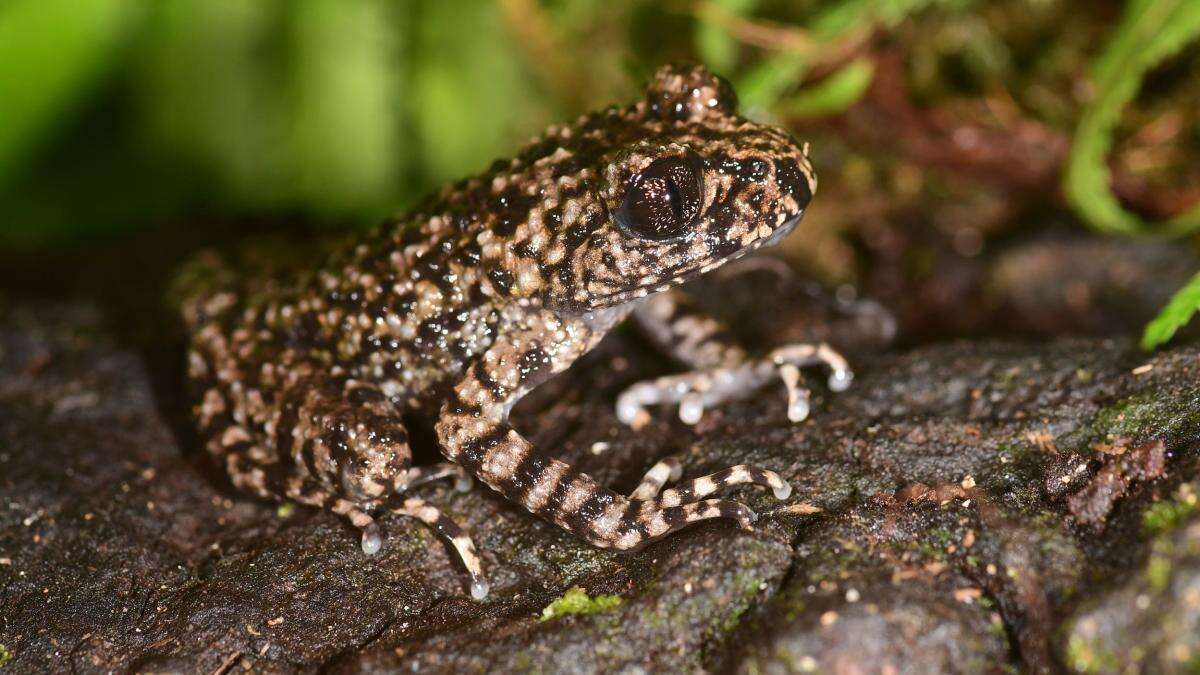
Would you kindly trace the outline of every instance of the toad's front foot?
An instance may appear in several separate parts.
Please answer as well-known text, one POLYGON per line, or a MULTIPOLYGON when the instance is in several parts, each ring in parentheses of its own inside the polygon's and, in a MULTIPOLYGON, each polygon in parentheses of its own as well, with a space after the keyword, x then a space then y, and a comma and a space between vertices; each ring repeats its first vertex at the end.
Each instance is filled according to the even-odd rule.
POLYGON ((823 364, 830 369, 828 387, 835 392, 844 391, 852 381, 853 374, 845 358, 827 345, 795 344, 776 349, 765 358, 727 367, 721 367, 668 376, 638 383, 625 390, 617 399, 617 417, 627 425, 638 426, 649 420, 646 406, 677 403, 680 420, 693 425, 701 419, 704 409, 732 399, 744 398, 777 377, 783 381, 788 394, 788 418, 795 423, 804 420, 810 412, 810 392, 804 385, 800 368, 823 364))

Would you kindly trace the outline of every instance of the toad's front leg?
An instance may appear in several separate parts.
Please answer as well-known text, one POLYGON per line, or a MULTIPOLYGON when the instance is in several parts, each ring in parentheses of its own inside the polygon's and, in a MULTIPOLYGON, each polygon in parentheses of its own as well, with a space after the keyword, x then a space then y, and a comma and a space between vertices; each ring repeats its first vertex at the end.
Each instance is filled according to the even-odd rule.
POLYGON ((758 484, 771 487, 779 498, 786 498, 791 490, 775 472, 739 465, 659 493, 667 478, 678 478, 678 471, 655 468, 647 478, 649 487, 642 486, 630 497, 615 493, 561 461, 543 455, 507 423, 508 411, 522 393, 570 363, 567 359, 557 359, 541 348, 541 342, 528 335, 499 339, 484 357, 472 366, 444 403, 436 429, 444 454, 511 501, 602 548, 633 550, 697 521, 715 518, 732 518, 748 529, 757 517, 752 510, 739 502, 708 497, 736 484, 758 484))
POLYGON ((617 404, 617 416, 627 424, 637 426, 648 419, 646 405, 677 404, 680 419, 689 425, 698 422, 705 408, 733 399, 746 397, 775 379, 782 380, 788 394, 788 418, 794 422, 803 421, 809 414, 809 391, 804 385, 801 368, 822 364, 829 368, 828 386, 835 391, 844 391, 854 376, 845 358, 827 345, 797 344, 780 347, 761 359, 749 359, 743 349, 734 343, 727 328, 693 306, 682 292, 674 290, 652 297, 637 309, 633 318, 648 337, 677 360, 693 368, 691 372, 636 383, 620 395, 617 404))

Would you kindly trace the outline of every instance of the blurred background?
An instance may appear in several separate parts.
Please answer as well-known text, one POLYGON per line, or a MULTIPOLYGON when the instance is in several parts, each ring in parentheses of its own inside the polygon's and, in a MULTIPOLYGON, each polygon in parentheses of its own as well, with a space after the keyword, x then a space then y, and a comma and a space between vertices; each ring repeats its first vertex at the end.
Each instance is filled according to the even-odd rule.
MULTIPOLYGON (((0 259, 18 260, 253 222, 297 232, 362 227, 401 209, 443 182, 482 169, 554 121, 639 96, 642 81, 664 61, 701 61, 733 81, 746 115, 783 124, 812 145, 821 188, 804 228, 786 242, 781 254, 819 280, 879 297, 917 335, 960 335, 1016 327, 1032 333, 1089 332, 1120 322, 1144 324, 1199 268, 1191 235, 1200 222, 1200 3, 1190 0, 833 0, 457 0, 5 0, 0 3, 0 259)), ((1195 302, 1183 301, 1167 328, 1182 323, 1200 301, 1200 282, 1194 282, 1195 302)))

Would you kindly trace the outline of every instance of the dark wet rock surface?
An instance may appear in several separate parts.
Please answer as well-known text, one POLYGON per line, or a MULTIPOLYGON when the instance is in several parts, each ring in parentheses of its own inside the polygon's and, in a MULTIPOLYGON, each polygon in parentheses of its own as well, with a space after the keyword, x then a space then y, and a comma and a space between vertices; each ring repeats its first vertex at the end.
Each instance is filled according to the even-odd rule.
MULTIPOLYGON (((888 306, 897 316, 901 334, 909 340, 939 339, 945 335, 976 337, 997 335, 1041 338, 1065 336, 1108 336, 1139 331, 1200 266, 1200 259, 1190 247, 1171 241, 1106 239, 1065 229, 1059 224, 1043 224, 1043 231, 991 242, 986 248, 966 254, 956 250, 954 238, 928 231, 928 225, 919 217, 877 237, 888 244, 866 269, 861 280, 862 293, 888 306)), ((1194 338, 1196 327, 1186 329, 1194 338)))
MULTIPOLYGON (((817 334, 858 346, 857 378, 848 393, 831 395, 814 375, 813 417, 798 426, 787 422, 782 387, 709 411, 697 427, 682 426, 665 410, 637 434, 616 422, 611 403, 622 386, 667 368, 628 332, 618 332, 570 373, 537 391, 517 409, 516 424, 538 444, 616 488, 628 490, 657 458, 679 455, 691 477, 743 461, 779 470, 795 488, 786 504, 754 488, 735 492, 762 515, 754 533, 720 522, 693 527, 632 556, 594 550, 479 488, 465 494, 434 485, 419 493, 471 530, 487 565, 493 592, 484 604, 470 601, 442 543, 423 526, 386 516, 383 554, 364 558, 355 533, 332 515, 237 496, 198 453, 171 376, 159 372, 177 359, 161 336, 130 346, 113 312, 89 302, 0 300, 0 646, 5 672, 81 671, 498 671, 595 672, 625 669, 764 672, 992 672, 996 670, 1118 672, 1137 667, 1183 673, 1200 664, 1200 508, 1196 504, 1200 400, 1200 349, 1186 344, 1146 357, 1126 337, 941 343, 889 352, 851 335, 863 322, 765 321, 753 310, 736 325, 767 344, 817 334), (578 586, 592 598, 614 596, 604 610, 543 619, 543 609, 578 586)), ((781 297, 777 317, 790 317, 817 300, 768 272, 754 277, 781 297)), ((744 307, 762 306, 764 293, 753 292, 744 307)))

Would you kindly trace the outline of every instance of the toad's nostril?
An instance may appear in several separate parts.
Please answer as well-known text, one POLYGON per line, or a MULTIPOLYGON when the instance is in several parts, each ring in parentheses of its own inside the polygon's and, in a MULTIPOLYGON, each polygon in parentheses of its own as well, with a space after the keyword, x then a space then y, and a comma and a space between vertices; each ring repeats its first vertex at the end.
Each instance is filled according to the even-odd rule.
POLYGON ((781 192, 791 195, 796 202, 798 210, 806 208, 812 197, 812 190, 807 177, 794 159, 789 158, 775 161, 775 168, 776 180, 781 192))

